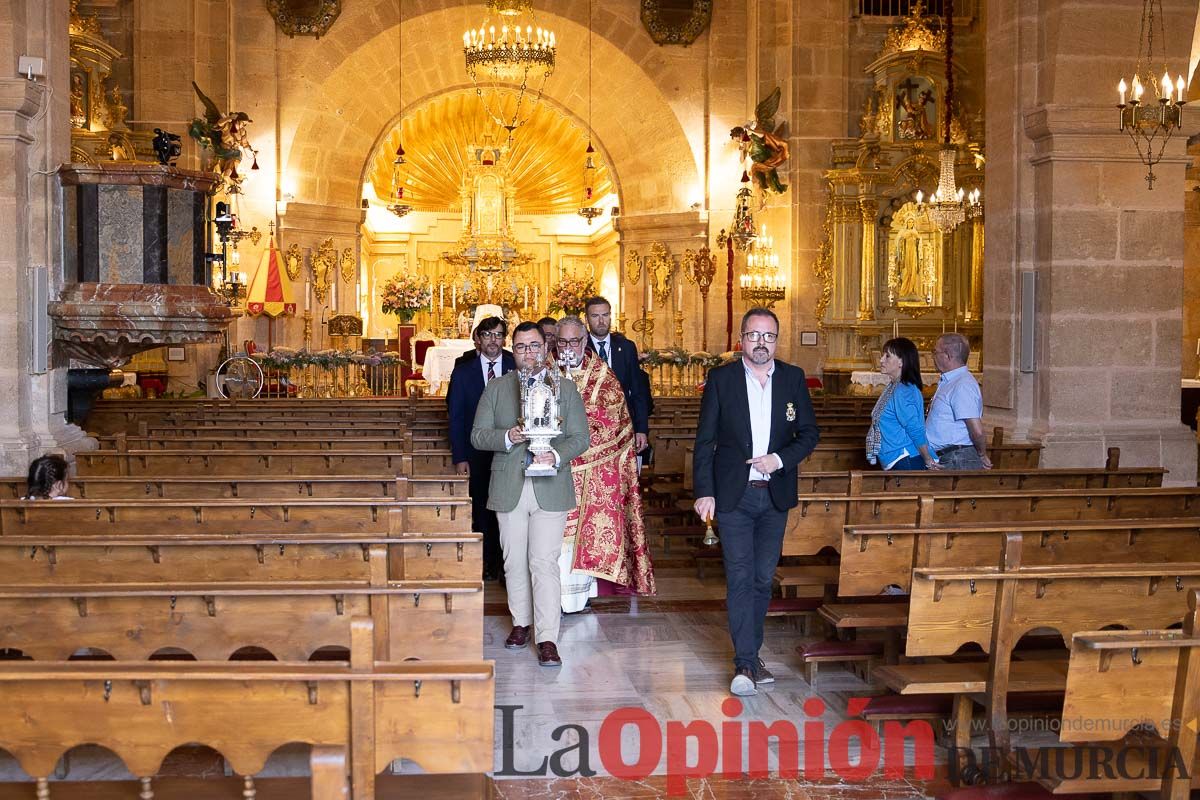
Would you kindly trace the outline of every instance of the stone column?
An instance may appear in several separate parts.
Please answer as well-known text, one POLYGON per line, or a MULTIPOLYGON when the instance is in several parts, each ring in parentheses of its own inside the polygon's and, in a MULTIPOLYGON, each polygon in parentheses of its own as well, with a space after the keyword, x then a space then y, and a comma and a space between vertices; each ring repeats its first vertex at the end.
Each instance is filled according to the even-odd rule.
POLYGON ((870 200, 860 200, 859 205, 862 223, 861 287, 857 319, 862 320, 873 320, 875 303, 876 247, 878 232, 877 222, 878 210, 875 202, 870 200))
POLYGON ((983 275, 985 232, 983 218, 977 218, 971 222, 971 260, 969 292, 967 308, 964 314, 964 322, 978 321, 982 316, 983 293, 983 275))
MULTIPOLYGON (((1117 129, 1115 78, 1131 71, 1141 4, 1059 0, 1039 4, 1026 0, 993 0, 988 5, 987 58, 987 227, 984 389, 987 421, 1045 441, 1044 466, 1101 465, 1107 447, 1120 446, 1123 466, 1162 465, 1170 469, 1170 484, 1196 483, 1196 440, 1179 421, 1181 320, 1182 316, 1184 137, 1173 138, 1155 172, 1158 180, 1150 192, 1133 143, 1117 129), (1028 271, 1037 277, 1034 332, 1033 372, 1021 372, 1021 273, 1028 271)), ((1196 6, 1183 0, 1164 0, 1167 64, 1172 74, 1184 73, 1196 6)))
POLYGON ((46 307, 32 307, 31 280, 36 271, 47 271, 52 298, 63 283, 60 221, 61 209, 55 168, 69 156, 68 0, 0 0, 0 63, 8 64, 13 75, 20 54, 44 57, 48 75, 34 82, 21 77, 0 77, 0 281, 10 290, 0 294, 0 401, 8 411, 0 417, 0 469, 5 475, 24 474, 30 459, 53 449, 70 452, 92 444, 76 426, 66 424, 66 369, 56 368, 37 374, 32 373, 33 321, 48 324, 46 307))

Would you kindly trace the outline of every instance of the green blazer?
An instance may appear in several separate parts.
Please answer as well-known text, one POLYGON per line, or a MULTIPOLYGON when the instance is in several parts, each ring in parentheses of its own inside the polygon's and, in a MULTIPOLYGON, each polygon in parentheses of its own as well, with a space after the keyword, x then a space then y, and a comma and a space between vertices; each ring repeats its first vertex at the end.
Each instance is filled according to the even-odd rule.
MULTIPOLYGON (((524 472, 528 444, 524 442, 505 448, 505 433, 517 424, 519 404, 518 372, 514 370, 492 380, 487 386, 478 404, 470 442, 475 449, 495 452, 492 462, 487 508, 499 512, 511 512, 519 502, 525 477, 524 472)), ((538 505, 542 510, 552 512, 568 512, 577 506, 569 462, 585 452, 589 446, 588 425, 582 400, 574 383, 564 379, 560 383, 560 408, 563 432, 552 441, 552 446, 560 461, 556 475, 533 478, 533 485, 538 505)))

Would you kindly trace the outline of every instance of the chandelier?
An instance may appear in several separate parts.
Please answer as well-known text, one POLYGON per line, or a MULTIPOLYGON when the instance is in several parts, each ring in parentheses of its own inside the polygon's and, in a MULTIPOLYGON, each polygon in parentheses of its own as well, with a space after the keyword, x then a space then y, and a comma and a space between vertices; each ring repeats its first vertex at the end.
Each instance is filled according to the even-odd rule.
POLYGON ((939 183, 927 206, 922 205, 923 196, 918 192, 918 208, 925 211, 935 226, 944 233, 949 233, 967 218, 964 206, 964 190, 955 186, 955 169, 958 149, 949 145, 940 151, 940 168, 939 183))
POLYGON ((595 162, 595 150, 591 140, 592 116, 592 48, 591 13, 591 0, 588 1, 588 117, 587 121, 588 131, 588 142, 585 154, 583 177, 584 190, 583 203, 577 213, 585 218, 590 227, 594 218, 603 213, 601 208, 594 206, 595 200, 595 188, 597 168, 595 162))
POLYGON ((1180 74, 1173 83, 1166 67, 1165 33, 1161 0, 1143 0, 1137 59, 1130 85, 1122 77, 1118 85, 1119 97, 1119 130, 1128 134, 1135 145, 1141 161, 1149 169, 1146 178, 1148 190, 1152 190, 1154 181, 1153 168, 1161 159, 1167 143, 1175 131, 1181 127, 1186 83, 1180 74), (1154 89, 1157 104, 1149 102, 1143 103, 1142 98, 1147 84, 1154 89), (1162 71, 1161 80, 1155 77, 1155 62, 1162 71))
POLYGON ((537 25, 530 0, 486 0, 487 18, 479 28, 467 30, 463 35, 463 47, 467 74, 481 99, 485 110, 496 124, 508 131, 509 136, 530 119, 540 100, 545 83, 555 69, 556 39, 554 32, 537 25), (502 92, 513 89, 515 83, 516 102, 509 114, 501 100, 502 92), (527 91, 535 95, 531 101, 526 102, 527 91))
MULTIPOLYGON (((401 141, 398 145, 393 164, 390 199, 387 209, 401 219, 411 211, 412 207, 405 202, 405 168, 407 163, 404 157, 405 153, 402 143, 402 135, 403 116, 399 124, 401 132, 401 141)), ((402 0, 398 1, 398 46, 397 50, 398 64, 398 87, 400 98, 401 116, 403 112, 402 23, 402 0)))
POLYGON ((764 224, 760 233, 755 239, 746 258, 746 270, 740 277, 741 297, 752 305, 770 308, 777 302, 782 301, 786 294, 786 283, 780 270, 778 257, 773 248, 773 239, 767 235, 764 224))

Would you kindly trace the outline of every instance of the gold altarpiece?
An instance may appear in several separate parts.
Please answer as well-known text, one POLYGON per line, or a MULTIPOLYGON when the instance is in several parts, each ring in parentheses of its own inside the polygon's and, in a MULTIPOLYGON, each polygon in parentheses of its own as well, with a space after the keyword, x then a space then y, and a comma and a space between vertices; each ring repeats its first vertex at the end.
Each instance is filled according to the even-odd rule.
MULTIPOLYGON (((937 334, 954 329, 971 338, 973 353, 978 353, 982 332, 983 217, 977 212, 948 233, 942 233, 916 199, 919 190, 927 201, 937 187, 939 154, 946 111, 945 38, 932 19, 920 16, 919 6, 902 27, 890 30, 878 57, 865 69, 873 82, 862 112, 859 137, 833 141, 831 167, 826 173, 828 203, 822 243, 814 271, 822 287, 816 314, 827 344, 824 376, 827 389, 847 392, 853 370, 877 371, 880 345, 896 333, 914 340, 924 355, 930 353, 937 334)), ((951 140, 957 147, 956 183, 967 191, 983 188, 982 119, 958 99, 951 120, 951 140)), ((964 72, 955 63, 955 91, 958 98, 964 72)))

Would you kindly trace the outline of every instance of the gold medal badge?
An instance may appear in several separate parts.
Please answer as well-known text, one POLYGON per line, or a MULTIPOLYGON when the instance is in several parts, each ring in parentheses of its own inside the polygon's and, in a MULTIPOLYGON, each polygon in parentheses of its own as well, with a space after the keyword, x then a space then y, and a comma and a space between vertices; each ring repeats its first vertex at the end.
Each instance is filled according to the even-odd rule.
POLYGON ((791 422, 795 421, 796 417, 796 411, 793 403, 788 402, 786 408, 786 417, 787 421, 791 422))

